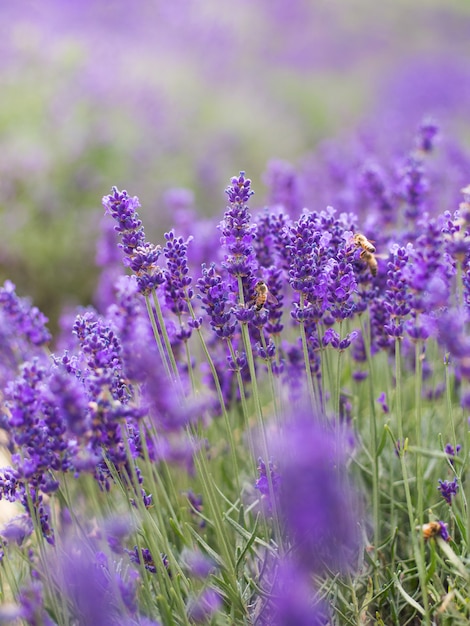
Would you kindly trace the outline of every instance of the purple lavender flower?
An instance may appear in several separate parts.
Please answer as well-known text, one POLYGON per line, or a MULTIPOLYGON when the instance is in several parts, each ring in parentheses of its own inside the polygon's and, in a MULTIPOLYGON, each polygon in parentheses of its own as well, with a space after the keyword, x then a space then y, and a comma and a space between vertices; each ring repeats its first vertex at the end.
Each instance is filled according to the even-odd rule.
POLYGON ((328 303, 329 311, 335 320, 343 320, 352 317, 356 309, 354 295, 357 291, 357 285, 352 265, 348 260, 346 249, 339 250, 335 259, 330 259, 327 264, 326 268, 329 282, 329 290, 326 298, 328 303))
POLYGON ((88 409, 88 401, 83 384, 75 377, 64 373, 57 369, 52 374, 48 382, 48 390, 45 392, 51 403, 55 405, 60 415, 60 419, 66 426, 69 432, 78 436, 82 436, 90 427, 90 423, 88 409))
POLYGON ((328 621, 328 610, 315 596, 309 577, 303 570, 299 569, 295 561, 283 560, 275 574, 275 579, 271 590, 270 601, 265 604, 259 619, 260 625, 265 626, 324 626, 328 621))
MULTIPOLYGON (((457 444, 455 448, 449 443, 447 443, 444 450, 446 454, 450 457, 454 457, 458 454, 461 449, 461 445, 457 444)), ((451 461, 452 463, 452 458, 451 461)))
POLYGON ((331 345, 332 347, 337 349, 339 348, 340 338, 338 332, 331 328, 328 328, 325 332, 323 336, 322 341, 323 346, 331 345))
POLYGON ((373 341, 373 349, 389 349, 393 344, 393 338, 389 333, 387 329, 390 324, 390 317, 388 303, 383 296, 376 295, 376 296, 370 303, 369 308, 373 341))
POLYGON ((245 293, 243 297, 248 298, 248 291, 254 274, 257 270, 258 266, 253 245, 257 225, 251 224, 251 215, 246 204, 253 193, 250 179, 245 179, 245 172, 240 172, 239 177, 232 177, 230 186, 225 190, 230 203, 219 226, 222 234, 221 239, 221 244, 228 251, 223 264, 230 276, 242 278, 245 293))
MULTIPOLYGON (((272 505, 271 490, 269 484, 269 478, 268 478, 266 465, 262 458, 258 458, 258 468, 259 476, 255 483, 255 488, 260 492, 262 497, 267 503, 267 508, 269 512, 272 510, 272 505)), ((272 495, 276 500, 278 497, 282 480, 282 477, 277 470, 272 460, 269 460, 269 471, 272 488, 272 495)))
POLYGON ((386 400, 386 396, 385 392, 382 392, 379 396, 376 401, 380 404, 384 413, 389 413, 389 408, 386 400))
POLYGON ((132 569, 125 570, 117 560, 108 559, 97 543, 83 540, 68 540, 55 557, 51 557, 47 566, 61 597, 66 598, 69 608, 71 622, 77 620, 84 624, 101 624, 105 626, 116 626, 138 619, 136 600, 137 583, 138 578, 132 569))
POLYGON ((336 571, 347 569, 351 564, 351 559, 359 548, 360 541, 358 509, 353 490, 348 482, 343 458, 348 447, 346 440, 338 439, 333 432, 319 425, 313 415, 306 409, 299 412, 294 419, 285 424, 283 437, 276 441, 274 446, 276 457, 283 460, 279 470, 282 477, 279 499, 278 511, 285 520, 286 526, 295 546, 295 557, 300 567, 308 571, 320 572, 326 568, 336 571))
POLYGON ((13 615, 8 616, 12 619, 15 618, 24 620, 24 622, 33 626, 39 625, 44 626, 56 626, 55 622, 50 618, 47 612, 44 608, 43 586, 39 581, 35 581, 28 585, 20 588, 17 600, 17 606, 14 610, 13 615))
MULTIPOLYGON (((12 456, 12 462, 15 467, 15 476, 20 482, 27 481, 34 495, 29 500, 39 510, 39 518, 43 518, 43 529, 52 540, 47 520, 48 515, 40 493, 50 493, 58 489, 59 484, 50 471, 66 471, 70 465, 68 445, 65 435, 65 424, 55 404, 51 403, 46 391, 47 371, 36 359, 29 363, 24 363, 17 379, 9 384, 6 390, 7 406, 10 413, 8 421, 12 441, 21 454, 15 452, 12 456)), ((22 491, 19 498, 28 511, 28 500, 22 491)))
POLYGON ((140 548, 136 545, 132 550, 126 550, 130 558, 131 562, 136 563, 140 565, 144 565, 145 569, 151 573, 155 574, 157 570, 155 564, 152 554, 148 548, 140 548))
MULTIPOLYGON (((317 261, 317 252, 321 236, 321 232, 316 228, 315 219, 315 215, 310 213, 304 213, 301 217, 290 229, 290 242, 289 246, 291 262, 289 272, 289 281, 293 289, 308 298, 309 296, 314 294, 315 288, 318 281, 318 277, 319 269, 317 261)), ((317 314, 320 318, 323 311, 321 306, 317 314)))
POLYGON ((116 554, 121 554, 124 552, 123 543, 124 539, 129 535, 132 529, 132 523, 127 517, 116 516, 105 521, 104 526, 104 535, 111 550, 116 554))
POLYGON ((33 525, 30 516, 23 514, 23 515, 12 517, 0 531, 0 536, 8 542, 14 542, 18 545, 21 546, 26 538, 27 538, 33 533, 33 525))
POLYGON ((439 521, 440 530, 439 533, 443 540, 447 542, 450 541, 450 536, 447 528, 447 524, 442 521, 439 521))
POLYGON ((446 350, 455 361, 460 373, 466 378, 470 378, 470 339, 465 329, 466 328, 467 316, 465 311, 461 309, 452 309, 450 308, 438 318, 438 341, 446 350))
POLYGON ((146 295, 164 282, 163 271, 157 266, 157 261, 161 253, 161 247, 152 245, 146 241, 143 226, 136 209, 141 206, 136 196, 131 198, 125 190, 121 192, 114 186, 110 195, 103 197, 103 205, 105 209, 117 222, 115 229, 121 236, 121 241, 119 245, 125 253, 124 264, 129 266, 136 274, 140 292, 146 295))
POLYGON ((183 550, 182 559, 187 569, 191 575, 201 579, 207 579, 210 573, 216 571, 216 566, 213 560, 212 560, 199 551, 193 550, 183 550))
POLYGON ((435 146, 435 142, 439 132, 439 127, 436 121, 431 118, 425 118, 420 125, 415 139, 415 143, 418 150, 424 153, 428 153, 432 152, 435 146))
POLYGON ((411 305, 415 312, 425 312, 437 307, 448 305, 450 290, 450 283, 455 271, 452 261, 446 249, 446 242, 442 235, 443 228, 442 219, 431 219, 425 215, 417 224, 417 228, 421 231, 421 235, 415 239, 413 248, 409 248, 410 262, 404 270, 408 282, 412 291, 411 305))
POLYGON ((447 524, 442 521, 432 521, 417 527, 416 530, 421 530, 423 534, 423 538, 426 540, 437 537, 441 537, 444 541, 448 542, 451 539, 447 528, 447 524))
POLYGON ((457 480, 456 476, 452 482, 447 480, 443 481, 439 478, 439 484, 438 489, 441 494, 448 504, 450 505, 452 501, 452 498, 456 496, 459 486, 457 480))
POLYGON ((198 295, 202 302, 202 307, 206 312, 209 317, 211 326, 218 337, 226 339, 233 337, 237 324, 234 318, 232 310, 234 302, 233 296, 221 276, 216 271, 214 263, 208 269, 204 263, 202 266, 202 277, 197 281, 197 285, 200 292, 198 295))
POLYGON ((345 336, 342 340, 338 334, 333 328, 328 328, 325 332, 322 339, 323 346, 331 345, 334 348, 340 351, 347 349, 358 335, 358 331, 353 331, 345 336))
POLYGON ((300 185, 300 178, 291 164, 285 161, 278 159, 274 159, 268 162, 267 170, 262 178, 268 188, 268 201, 271 206, 279 205, 286 209, 287 213, 292 215, 297 213, 301 209, 302 205, 300 185))
POLYGON ((169 233, 165 233, 166 244, 163 250, 165 256, 167 260, 167 269, 164 273, 165 277, 165 294, 167 306, 177 315, 187 311, 187 305, 186 300, 193 298, 193 292, 190 286, 192 281, 189 272, 187 254, 188 243, 192 240, 192 236, 185 242, 182 237, 177 237, 172 229, 169 233))
POLYGON ((368 162, 364 167, 360 174, 359 185, 360 190, 371 205, 379 211, 380 217, 384 223, 389 223, 394 220, 396 208, 392 191, 391 191, 389 182, 386 178, 386 174, 378 163, 368 162))
POLYGON ((7 280, 0 289, 0 311, 8 320, 18 335, 26 337, 28 341, 35 346, 41 346, 47 343, 51 340, 51 336, 46 326, 48 319, 41 313, 37 307, 32 306, 26 298, 20 298, 16 295, 15 286, 12 282, 7 280))
POLYGON ((20 496, 21 492, 24 488, 19 478, 18 472, 13 468, 7 467, 0 470, 0 501, 4 499, 9 502, 15 502, 20 496))
POLYGON ((85 361, 83 374, 86 385, 92 396, 97 397, 103 386, 108 386, 114 398, 125 402, 129 400, 129 389, 126 385, 123 373, 122 346, 119 338, 112 327, 106 319, 91 311, 77 316, 73 328, 73 334, 77 337, 81 351, 81 358, 85 361))
POLYGON ((191 489, 185 494, 188 499, 189 505, 189 510, 192 516, 193 516, 198 520, 200 529, 204 527, 206 523, 202 516, 203 514, 203 500, 202 495, 196 495, 191 489))
POLYGON ((208 587, 202 591, 200 595, 196 598, 192 598, 188 603, 188 617, 197 624, 205 623, 222 607, 222 597, 215 589, 208 587))
POLYGON ((415 220, 423 214, 425 200, 429 187, 429 182, 425 176, 423 164, 422 160, 416 156, 410 155, 407 160, 401 173, 400 194, 402 199, 405 203, 405 215, 408 220, 415 220))
POLYGON ((410 303, 410 295, 408 289, 408 285, 404 271, 408 262, 408 255, 405 249, 396 247, 392 257, 388 264, 387 281, 387 289, 385 293, 385 298, 384 305, 391 318, 391 322, 384 325, 384 329, 390 337, 399 338, 403 337, 404 325, 404 319, 411 310, 410 303))
POLYGON ((290 254, 288 246, 290 242, 289 229, 291 225, 291 219, 280 210, 274 212, 266 209, 260 214, 258 214, 256 221, 257 227, 254 245, 257 259, 260 267, 269 268, 274 265, 285 271, 289 270, 290 260, 290 254))
POLYGON ((125 190, 121 192, 114 186, 110 195, 104 196, 102 202, 105 209, 105 213, 109 213, 117 222, 115 229, 121 236, 122 243, 119 244, 128 258, 131 258, 138 247, 145 245, 145 236, 143 226, 136 209, 140 207, 139 199, 135 196, 131 198, 125 190))

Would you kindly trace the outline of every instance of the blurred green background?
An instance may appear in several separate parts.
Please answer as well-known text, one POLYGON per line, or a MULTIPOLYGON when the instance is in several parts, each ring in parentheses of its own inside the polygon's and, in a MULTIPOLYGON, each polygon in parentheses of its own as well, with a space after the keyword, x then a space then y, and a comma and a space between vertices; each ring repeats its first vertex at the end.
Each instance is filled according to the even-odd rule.
POLYGON ((280 158, 296 164, 326 137, 340 139, 360 125, 386 135, 389 116, 408 116, 412 134, 424 114, 433 114, 444 126, 468 142, 470 99, 470 3, 463 0, 432 1, 312 0, 172 0, 147 2, 59 0, 20 2, 3 0, 0 27, 0 279, 12 279, 21 295, 30 295, 54 324, 65 304, 91 303, 98 273, 93 261, 103 213, 101 198, 114 184, 140 197, 147 236, 156 240, 173 222, 164 194, 171 188, 190 188, 194 194, 194 205, 201 216, 222 215, 225 204, 224 189, 230 177, 242 169, 254 180, 255 205, 263 205, 263 173, 270 158, 280 158))

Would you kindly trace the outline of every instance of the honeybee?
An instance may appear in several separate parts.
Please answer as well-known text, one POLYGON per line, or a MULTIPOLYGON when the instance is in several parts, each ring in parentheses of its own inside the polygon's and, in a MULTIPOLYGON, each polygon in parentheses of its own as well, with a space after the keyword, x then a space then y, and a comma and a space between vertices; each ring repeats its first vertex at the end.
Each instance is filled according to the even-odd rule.
POLYGON ((378 263, 376 258, 374 254, 369 252, 365 250, 363 250, 360 256, 361 259, 366 262, 372 275, 372 276, 376 277, 378 270, 378 263))
POLYGON ((421 526, 417 526, 415 530, 421 530, 423 534, 423 538, 426 540, 436 537, 440 535, 447 541, 450 539, 445 528, 445 526, 438 521, 433 521, 426 523, 421 526), (443 534, 443 529, 443 525, 446 532, 443 534), (445 539, 444 535, 448 535, 445 539))
POLYGON ((261 310, 266 303, 266 302, 270 303, 274 305, 278 304, 278 300, 270 292, 265 282, 261 280, 256 283, 254 288, 255 294, 253 299, 254 305, 257 311, 261 310))
POLYGON ((353 242, 357 248, 361 248, 360 258, 367 264, 371 273, 374 278, 377 274, 378 270, 378 263, 376 258, 374 254, 376 250, 375 246, 361 233, 356 233, 353 237, 353 242))
POLYGON ((356 246, 362 248, 362 250, 371 253, 375 253, 376 249, 372 242, 370 242, 363 234, 357 233, 353 237, 353 241, 356 246))

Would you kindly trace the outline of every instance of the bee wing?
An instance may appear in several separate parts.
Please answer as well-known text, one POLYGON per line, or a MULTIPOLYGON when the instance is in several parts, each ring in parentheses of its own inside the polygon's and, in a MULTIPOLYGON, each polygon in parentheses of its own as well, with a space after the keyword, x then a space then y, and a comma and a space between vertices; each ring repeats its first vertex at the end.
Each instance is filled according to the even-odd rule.
POLYGON ((278 301, 276 297, 268 291, 267 296, 267 302, 271 304, 276 305, 278 304, 278 301))

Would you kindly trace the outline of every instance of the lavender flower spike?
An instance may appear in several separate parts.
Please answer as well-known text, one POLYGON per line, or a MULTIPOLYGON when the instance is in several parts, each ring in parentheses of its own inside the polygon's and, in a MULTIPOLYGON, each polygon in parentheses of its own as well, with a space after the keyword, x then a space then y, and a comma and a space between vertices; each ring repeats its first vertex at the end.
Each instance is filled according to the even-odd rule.
POLYGON ((8 279, 0 289, 0 314, 6 316, 17 334, 23 336, 36 346, 40 346, 49 342, 52 337, 46 327, 48 319, 41 313, 37 307, 31 306, 27 299, 17 297, 15 290, 15 285, 8 279))
POLYGON ((439 479, 439 483, 438 490, 449 505, 452 503, 452 498, 456 496, 459 486, 456 478, 452 481, 443 481, 439 479))
POLYGON ((225 190, 230 204, 225 213, 223 221, 219 225, 222 234, 221 243, 228 251, 223 265, 232 276, 250 277, 257 268, 257 262, 253 244, 255 236, 256 226, 250 223, 251 217, 246 204, 253 193, 250 179, 246 179, 243 171, 239 176, 231 179, 231 185, 225 190))
POLYGON ((157 261, 161 253, 161 248, 146 241, 143 226, 136 209, 141 206, 136 196, 130 197, 125 190, 121 192, 114 186, 110 195, 103 197, 102 203, 108 213, 118 222, 114 229, 121 235, 121 241, 119 245, 125 253, 124 264, 130 267, 136 273, 139 290, 142 294, 147 295, 154 289, 164 282, 163 272, 157 265, 157 261))
POLYGON ((344 462, 347 443, 325 427, 321 426, 307 408, 286 424, 283 437, 275 442, 273 453, 276 459, 281 459, 279 470, 282 480, 279 491, 278 512, 285 520, 286 527, 296 548, 294 552, 298 566, 305 571, 319 573, 326 568, 335 571, 348 570, 360 544, 359 522, 360 518, 354 491, 348 480, 344 462))

